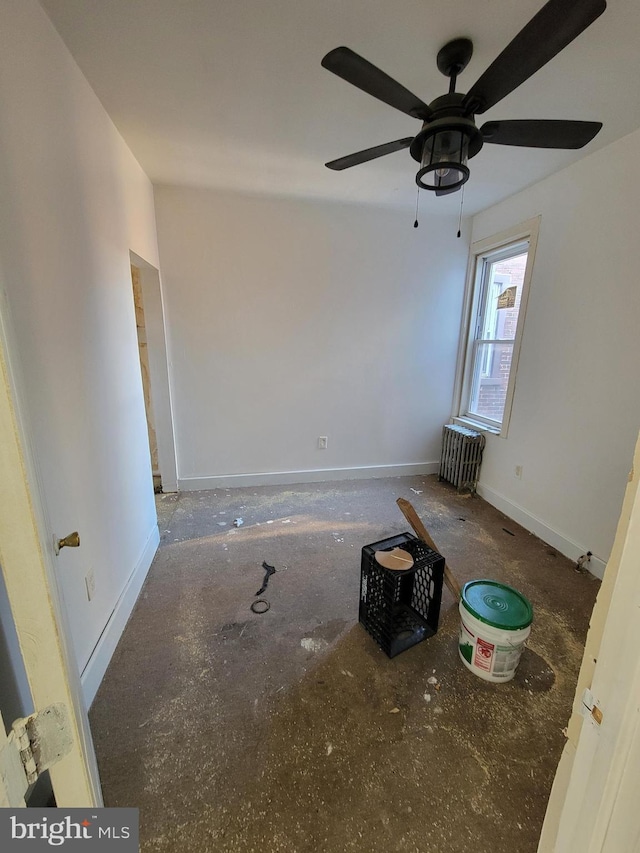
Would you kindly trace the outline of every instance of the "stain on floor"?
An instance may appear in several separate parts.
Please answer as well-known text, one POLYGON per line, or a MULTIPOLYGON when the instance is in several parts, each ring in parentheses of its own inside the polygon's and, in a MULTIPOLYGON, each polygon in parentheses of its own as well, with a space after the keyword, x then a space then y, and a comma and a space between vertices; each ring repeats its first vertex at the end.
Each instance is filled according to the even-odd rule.
POLYGON ((435 477, 409 477, 278 487, 243 488, 156 496, 162 545, 90 713, 107 806, 139 806, 142 851, 217 853, 340 853, 354 850, 369 853, 488 853, 535 852, 573 698, 588 623, 599 583, 480 499, 460 495, 435 477), (361 547, 409 529, 395 502, 397 496, 411 500, 460 582, 486 576, 516 586, 533 602, 535 619, 529 644, 512 683, 496 685, 481 681, 459 662, 456 642, 460 615, 445 588, 438 634, 390 661, 357 622, 361 547), (260 616, 249 609, 264 578, 263 560, 277 568, 264 595, 271 608, 260 616))

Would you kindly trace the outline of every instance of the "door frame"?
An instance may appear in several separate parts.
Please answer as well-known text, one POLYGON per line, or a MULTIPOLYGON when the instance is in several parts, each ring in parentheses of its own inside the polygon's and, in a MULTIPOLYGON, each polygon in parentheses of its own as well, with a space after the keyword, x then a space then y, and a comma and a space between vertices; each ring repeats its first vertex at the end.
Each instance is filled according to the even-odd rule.
POLYGON ((151 403, 158 450, 158 462, 162 482, 163 492, 178 492, 178 477, 171 388, 170 384, 169 361, 165 321, 165 314, 159 270, 130 250, 130 263, 139 269, 144 312, 151 392, 151 403))
POLYGON ((53 536, 47 533, 46 514, 38 483, 36 456, 31 447, 24 409, 20 404, 20 367, 12 357, 12 329, 9 310, 4 291, 0 287, 0 503, 0 562, 35 712, 55 703, 62 703, 67 711, 73 742, 70 752, 49 770, 57 807, 98 807, 103 804, 98 768, 77 666, 71 650, 70 633, 55 574, 55 553, 53 536))

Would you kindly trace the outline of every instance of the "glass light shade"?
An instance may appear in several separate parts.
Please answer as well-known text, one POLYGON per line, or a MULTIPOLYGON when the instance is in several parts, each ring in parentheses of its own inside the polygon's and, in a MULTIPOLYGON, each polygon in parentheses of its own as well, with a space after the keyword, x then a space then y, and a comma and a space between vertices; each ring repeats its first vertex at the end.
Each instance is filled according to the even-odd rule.
POLYGON ((422 154, 421 167, 416 176, 416 183, 422 188, 434 191, 440 190, 452 191, 466 182, 469 177, 469 170, 467 166, 469 138, 462 130, 441 129, 437 131, 425 139, 422 154))

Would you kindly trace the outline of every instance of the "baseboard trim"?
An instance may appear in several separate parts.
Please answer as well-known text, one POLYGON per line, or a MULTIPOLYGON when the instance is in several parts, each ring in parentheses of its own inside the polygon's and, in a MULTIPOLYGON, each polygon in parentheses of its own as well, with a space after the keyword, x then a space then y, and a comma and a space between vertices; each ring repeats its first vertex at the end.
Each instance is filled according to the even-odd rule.
POLYGON ((209 476, 205 477, 179 478, 178 484, 179 490, 188 491, 210 490, 222 487, 224 488, 266 485, 284 485, 337 480, 360 479, 433 474, 439 471, 439 462, 424 462, 387 465, 301 470, 291 471, 209 476))
MULTIPOLYGON (((479 496, 542 540, 573 561, 577 561, 580 556, 586 553, 587 547, 579 545, 558 531, 551 527, 545 522, 525 509, 491 488, 479 483, 477 490, 479 496)), ((607 561, 593 555, 586 566, 590 573, 600 579, 603 578, 607 561)))
POLYGON ((83 695, 87 709, 91 706, 119 640, 135 605, 160 542, 158 526, 154 525, 138 561, 126 584, 106 625, 88 661, 81 674, 81 682, 83 695))

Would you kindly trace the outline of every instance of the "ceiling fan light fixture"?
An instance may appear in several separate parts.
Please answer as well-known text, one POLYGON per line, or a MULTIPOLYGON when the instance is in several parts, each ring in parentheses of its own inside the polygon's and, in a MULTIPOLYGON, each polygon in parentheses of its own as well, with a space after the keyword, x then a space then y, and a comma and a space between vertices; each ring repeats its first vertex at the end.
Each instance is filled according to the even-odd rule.
POLYGON ((459 188, 469 179, 470 173, 467 164, 469 153, 469 137, 464 128, 434 128, 432 132, 424 136, 420 169, 416 175, 416 182, 419 187, 431 191, 444 190, 453 191, 459 188))
POLYGON ((467 67, 473 52, 473 44, 469 38, 457 38, 444 45, 437 54, 437 67, 449 80, 449 91, 427 104, 388 75, 347 47, 337 47, 322 58, 322 66, 368 94, 423 123, 417 135, 363 150, 327 163, 328 168, 338 170, 364 163, 407 147, 412 158, 421 165, 415 177, 418 187, 435 192, 436 197, 454 192, 470 179, 467 161, 479 153, 485 141, 496 144, 540 148, 577 149, 589 143, 603 126, 599 122, 548 120, 489 121, 478 130, 474 116, 488 111, 532 76, 565 48, 595 21, 606 9, 606 0, 548 0, 464 94, 456 91, 457 76, 467 67))

